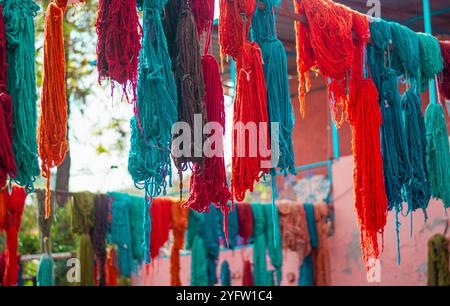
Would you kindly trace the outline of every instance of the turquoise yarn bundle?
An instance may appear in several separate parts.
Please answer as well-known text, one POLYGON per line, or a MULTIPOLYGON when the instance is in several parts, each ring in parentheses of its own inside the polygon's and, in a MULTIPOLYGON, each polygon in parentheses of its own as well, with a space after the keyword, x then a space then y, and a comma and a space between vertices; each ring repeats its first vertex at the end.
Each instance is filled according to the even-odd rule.
POLYGON ((221 267, 221 275, 220 273, 221 278, 221 282, 222 286, 230 286, 231 284, 231 274, 229 264, 226 260, 222 262, 221 267))
POLYGON ((420 60, 419 37, 415 32, 408 28, 395 22, 391 22, 390 25, 392 36, 393 51, 392 64, 392 68, 396 70, 399 75, 403 75, 408 81, 416 83, 411 86, 414 86, 420 78, 420 67, 421 65, 420 60))
POLYGON ((302 263, 300 266, 298 284, 298 286, 314 286, 314 280, 313 263, 313 259, 311 254, 305 257, 304 258, 302 263))
POLYGON ((428 81, 432 79, 444 69, 444 64, 438 39, 431 35, 422 33, 417 33, 419 39, 420 55, 420 62, 421 66, 420 75, 420 88, 423 93, 428 87, 428 81))
POLYGON ((219 241, 219 233, 220 210, 212 205, 211 204, 209 213, 198 213, 192 210, 189 211, 189 216, 186 243, 186 248, 192 250, 191 261, 191 286, 214 286, 217 282, 217 262, 220 250, 219 241))
POLYGON ((439 103, 432 103, 426 108, 425 120, 427 143, 427 164, 431 188, 431 194, 433 198, 440 199, 443 201, 445 209, 450 207, 450 159, 449 144, 447 128, 442 105, 439 103))
POLYGON ((5 29, 7 41, 7 61, 8 65, 7 78, 7 88, 12 98, 13 110, 13 149, 18 172, 13 181, 17 184, 25 187, 26 192, 32 192, 35 179, 40 174, 40 170, 38 162, 37 143, 37 116, 36 103, 37 99, 36 88, 35 59, 35 33, 34 18, 39 10, 39 6, 32 0, 2 0, 3 8, 3 14, 5 22, 5 29))
POLYGON ((144 257, 144 229, 142 225, 142 219, 144 215, 145 202, 141 197, 133 196, 129 196, 130 215, 131 235, 131 240, 132 256, 135 261, 139 264, 143 263, 144 257))
MULTIPOLYGON (((252 29, 253 37, 260 47, 262 54, 264 66, 264 72, 267 89, 267 98, 268 112, 270 123, 279 123, 278 130, 279 146, 278 153, 272 146, 272 161, 275 155, 279 155, 279 160, 275 167, 279 167, 282 172, 296 174, 293 148, 292 135, 295 120, 293 109, 291 102, 288 75, 286 52, 282 42, 277 38, 276 27, 275 25, 278 9, 282 0, 258 0, 258 4, 263 3, 266 9, 262 9, 257 5, 252 22, 252 29)), ((272 142, 275 136, 271 133, 272 142)), ((276 170, 272 168, 272 173, 276 170)))
MULTIPOLYGON (((254 269, 254 282, 255 286, 270 286, 276 283, 278 286, 281 282, 282 276, 281 270, 282 264, 282 249, 280 244, 275 246, 274 237, 272 211, 271 205, 263 204, 252 204, 254 223, 253 233, 254 245, 253 257, 254 269), (268 253, 273 267, 275 268, 275 276, 273 271, 268 271, 266 259, 268 253)), ((279 228, 275 233, 275 235, 279 235, 279 228)), ((277 241, 281 241, 279 237, 277 241)))
POLYGON ((161 18, 161 14, 167 0, 140 1, 140 7, 143 11, 144 18, 143 27, 143 42, 140 57, 137 93, 137 101, 135 107, 135 114, 131 121, 131 146, 129 154, 128 169, 137 188, 145 189, 146 193, 145 198, 147 202, 147 206, 145 210, 144 223, 145 259, 146 263, 150 263, 150 233, 151 227, 149 210, 152 198, 166 192, 167 176, 170 183, 172 174, 170 155, 172 137, 171 133, 172 125, 177 121, 177 96, 175 83, 171 68, 171 61, 168 53, 167 44, 161 18))
POLYGON ((117 245, 118 249, 118 264, 122 276, 126 277, 130 277, 132 271, 136 273, 137 272, 135 263, 133 259, 132 238, 130 220, 130 214, 129 195, 114 192, 107 194, 112 198, 111 211, 111 219, 112 217, 110 232, 110 236, 111 242, 117 245))
POLYGON ((37 276, 37 286, 54 286, 54 262, 52 258, 52 257, 47 254, 46 254, 42 256, 40 260, 39 265, 37 276))
MULTIPOLYGON (((238 209, 236 204, 233 210, 229 209, 228 220, 228 245, 226 246, 230 249, 234 249, 236 246, 237 242, 237 238, 239 230, 238 216, 237 209, 238 209)), ((221 231, 222 235, 221 235, 224 242, 225 244, 226 242, 226 237, 223 226, 221 226, 222 230, 221 231)), ((224 220, 224 214, 221 210, 220 213, 220 220, 221 218, 220 224, 223 224, 224 220)))
POLYGON ((426 209, 428 205, 431 196, 429 179, 426 162, 426 150, 427 142, 424 118, 422 114, 421 103, 420 98, 414 90, 408 89, 403 95, 401 102, 402 103, 405 126, 406 142, 409 159, 411 163, 412 171, 411 181, 409 185, 409 192, 407 201, 409 205, 408 211, 413 212, 421 208, 425 215, 425 219, 427 219, 426 209))

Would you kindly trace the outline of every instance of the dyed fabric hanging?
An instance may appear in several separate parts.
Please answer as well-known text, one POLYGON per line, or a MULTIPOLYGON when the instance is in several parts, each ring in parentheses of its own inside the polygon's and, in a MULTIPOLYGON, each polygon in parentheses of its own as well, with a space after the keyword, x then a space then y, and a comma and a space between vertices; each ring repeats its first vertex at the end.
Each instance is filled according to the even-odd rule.
POLYGON ((187 233, 186 248, 192 250, 191 275, 191 286, 214 286, 217 282, 217 262, 219 254, 219 219, 219 211, 212 205, 208 214, 200 214, 190 209, 187 233))
POLYGON ((2 191, 6 210, 6 216, 3 228, 6 233, 5 267, 5 270, 2 281, 2 286, 14 286, 18 285, 18 257, 17 253, 18 245, 18 233, 20 229, 21 221, 26 198, 27 194, 23 188, 15 186, 13 186, 10 195, 6 189, 2 191))
POLYGON ((0 4, 0 140, 0 187, 3 187, 6 183, 8 177, 15 178, 17 174, 17 166, 14 158, 13 149, 13 117, 12 100, 7 90, 7 64, 6 60, 7 44, 5 32, 5 23, 3 15, 3 8, 0 4))
POLYGON ((317 286, 327 286, 331 285, 331 262, 328 244, 328 226, 324 219, 328 217, 328 208, 327 204, 319 204, 314 206, 315 215, 316 219, 316 224, 318 235, 318 247, 312 251, 313 258, 314 274, 314 284, 317 286))
POLYGON ((439 75, 439 87, 441 95, 446 99, 450 99, 450 41, 441 41, 439 42, 441 51, 441 55, 443 59, 443 70, 439 75))
MULTIPOLYGON (((224 230, 224 225, 222 228, 221 235, 224 242, 224 246, 230 249, 234 249, 237 245, 237 238, 239 231, 239 225, 237 207, 235 206, 233 210, 230 210, 228 217, 228 222, 227 231, 228 229, 227 235, 224 230)), ((220 215, 220 219, 221 219, 220 223, 223 224, 225 221, 225 216, 223 212, 221 212, 220 215)))
POLYGON ((5 23, 6 40, 7 48, 7 88, 12 100, 13 132, 13 149, 15 161, 17 168, 17 174, 13 180, 17 184, 25 187, 26 192, 31 192, 34 188, 33 186, 35 179, 40 173, 38 160, 37 133, 37 115, 36 102, 37 98, 36 89, 35 56, 35 33, 34 18, 39 10, 39 6, 32 0, 6 0, 2 2, 3 4, 3 15, 5 23))
POLYGON ((221 284, 223 286, 231 286, 231 274, 229 264, 226 260, 222 262, 221 267, 221 274, 220 272, 221 284))
POLYGON ((153 259, 158 257, 160 252, 161 247, 168 241, 169 237, 169 231, 171 227, 172 200, 173 199, 168 198, 154 198, 151 209, 152 228, 151 235, 151 258, 153 259))
POLYGON ((247 245, 253 237, 253 230, 254 226, 253 213, 252 205, 248 203, 237 203, 236 206, 239 227, 238 232, 239 236, 242 237, 244 245, 247 245))
POLYGON ((73 233, 80 235, 80 238, 78 254, 78 258, 80 262, 80 286, 94 286, 95 282, 94 269, 94 252, 92 243, 90 233, 94 227, 95 221, 95 194, 87 192, 73 193, 72 220, 72 229, 73 233))
POLYGON ((188 225, 188 218, 189 210, 181 207, 178 201, 172 201, 171 210, 171 227, 174 239, 173 240, 170 259, 171 286, 181 286, 180 271, 180 250, 183 249, 185 237, 185 233, 188 225))
POLYGON ((97 271, 97 279, 99 286, 105 286, 105 274, 106 252, 106 241, 107 221, 108 215, 109 197, 104 194, 97 194, 95 198, 95 221, 94 226, 91 232, 91 238, 94 252, 96 260, 97 271))
POLYGON ((112 202, 111 207, 111 242, 117 245, 118 251, 118 264, 120 275, 128 278, 131 276, 131 272, 137 272, 135 263, 133 259, 132 243, 132 238, 130 220, 130 213, 129 196, 125 194, 113 192, 108 194, 110 197, 112 202))
POLYGON ((117 253, 114 247, 109 247, 107 250, 107 254, 105 266, 105 285, 108 286, 116 286, 118 285, 118 281, 117 260, 117 253))
POLYGON ((421 209, 424 213, 426 220, 427 218, 426 209, 428 206, 431 195, 430 184, 426 161, 426 148, 427 144, 425 124, 421 106, 420 98, 417 93, 410 89, 408 89, 403 95, 402 100, 402 104, 404 116, 406 140, 406 144, 408 151, 409 159, 411 163, 412 171, 411 181, 409 187, 409 197, 407 201, 409 205, 408 211, 411 212, 421 209))
POLYGON ((427 144, 426 148, 427 152, 426 159, 431 187, 431 194, 433 198, 442 200, 445 208, 450 208, 450 164, 449 139, 445 117, 443 108, 441 104, 432 102, 427 108, 425 114, 425 120, 427 144))
POLYGON ((428 277, 427 286, 450 286, 449 253, 449 242, 445 236, 440 234, 435 234, 428 242, 428 277))
POLYGON ((65 58, 63 32, 63 16, 66 9, 67 0, 59 0, 49 4, 45 15, 44 46, 43 80, 42 82, 41 111, 39 119, 38 134, 39 154, 41 161, 41 168, 42 174, 47 180, 46 213, 47 218, 50 214, 50 185, 51 169, 60 165, 64 160, 68 149, 67 136, 67 120, 68 116, 66 92, 65 58))
POLYGON ((244 260, 243 263, 243 271, 242 282, 242 286, 253 286, 254 284, 252 270, 252 265, 250 261, 248 260, 244 260))
MULTIPOLYGON (((289 172, 294 175, 296 174, 292 137, 292 133, 295 119, 291 99, 288 76, 288 68, 285 48, 277 36, 275 23, 278 9, 282 0, 258 0, 258 4, 264 4, 265 9, 257 8, 253 17, 252 26, 252 31, 255 41, 260 45, 264 66, 264 72, 267 89, 267 98, 268 114, 271 124, 278 123, 278 128, 270 127, 271 135, 271 140, 278 139, 279 146, 278 152, 272 151, 273 155, 279 158, 278 163, 273 166, 280 168, 280 172, 289 172)), ((272 169, 273 173, 276 169, 272 169)))
POLYGON ((261 51, 256 43, 249 42, 249 33, 253 15, 256 5, 256 0, 234 1, 227 1, 223 0, 220 2, 221 14, 219 25, 219 34, 222 53, 231 56, 235 59, 237 72, 236 85, 236 93, 234 105, 231 190, 233 200, 244 201, 247 190, 253 191, 254 183, 259 181, 263 175, 268 173, 271 167, 270 140, 268 128, 267 98, 261 51), (253 135, 246 137, 244 126, 251 122, 254 126, 253 135))
POLYGON ((280 232, 283 248, 295 252, 298 256, 300 262, 302 262, 304 257, 311 253, 311 246, 305 209, 304 209, 303 205, 287 201, 279 201, 277 205, 280 217, 279 221, 280 227, 280 232))
POLYGON ((228 188, 223 151, 223 136, 225 133, 225 113, 223 89, 219 65, 215 57, 209 53, 214 15, 214 1, 210 0, 204 1, 196 0, 190 2, 197 25, 199 36, 205 31, 204 53, 202 56, 202 71, 205 88, 205 103, 208 123, 219 123, 221 126, 221 131, 209 131, 214 139, 214 143, 208 142, 210 151, 206 152, 203 171, 196 164, 194 167, 194 173, 191 177, 189 198, 184 205, 193 209, 199 212, 207 211, 211 202, 217 207, 221 209, 225 216, 224 228, 225 236, 225 240, 228 241, 228 204, 231 195, 228 188))
POLYGON ((144 258, 146 263, 150 262, 150 233, 151 229, 150 216, 150 209, 152 198, 166 193, 167 177, 171 183, 172 173, 170 155, 172 134, 171 129, 177 118, 177 97, 175 81, 171 70, 172 64, 168 54, 167 45, 161 19, 161 13, 168 0, 158 0, 154 1, 145 1, 139 5, 144 14, 143 41, 139 59, 140 59, 135 114, 131 121, 131 144, 128 163, 128 169, 136 186, 140 189, 146 189, 146 203, 144 225, 144 258))
POLYGON ((144 252, 145 254, 144 245, 144 228, 142 225, 142 219, 144 215, 145 205, 145 201, 142 197, 132 196, 128 196, 129 205, 131 241, 132 257, 136 262, 137 264, 141 264, 144 260, 144 252))
POLYGON ((176 60, 174 66, 174 73, 177 86, 178 98, 178 121, 186 124, 190 129, 190 134, 187 130, 182 131, 180 127, 174 130, 172 152, 174 163, 178 170, 180 182, 180 200, 182 196, 183 176, 182 172, 188 170, 189 164, 196 165, 194 175, 198 175, 202 172, 204 165, 204 159, 203 144, 206 139, 205 135, 199 131, 205 124, 208 120, 205 102, 205 86, 202 69, 200 45, 196 26, 188 0, 182 0, 176 32, 176 60), (182 134, 187 133, 191 135, 182 134))
MULTIPOLYGON (((279 285, 281 283, 282 249, 280 245, 275 246, 273 235, 274 234, 272 220, 272 208, 270 205, 262 204, 252 204, 254 223, 254 242, 253 261, 254 269, 253 273, 254 277, 254 282, 256 286, 270 286, 275 284, 279 285), (267 270, 267 253, 268 253, 273 267, 275 268, 275 276, 272 270, 271 272, 267 270)), ((279 236, 277 241, 280 241, 279 236)))
POLYGON ((425 91, 428 87, 429 80, 434 79, 436 75, 442 72, 444 68, 443 57, 442 59, 440 45, 438 39, 431 35, 422 33, 416 33, 419 39, 420 55, 420 87, 422 91, 425 91))
POLYGON ((97 66, 99 75, 98 77, 99 83, 104 79, 108 79, 112 81, 112 89, 115 81, 121 86, 125 95, 129 101, 135 101, 137 82, 137 74, 139 59, 138 55, 141 48, 141 27, 139 23, 136 7, 136 0, 120 1, 122 0, 99 0, 98 13, 96 23, 96 31, 98 36, 97 49, 97 66))
MULTIPOLYGON (((54 263, 51 252, 51 228, 53 221, 53 217, 54 213, 52 210, 50 216, 46 219, 45 210, 45 198, 46 196, 44 190, 37 190, 36 193, 37 197, 38 213, 38 222, 40 234, 42 256, 39 263, 37 277, 37 286, 54 286, 54 263)), ((51 201, 52 209, 54 206, 54 193, 51 197, 51 201)))

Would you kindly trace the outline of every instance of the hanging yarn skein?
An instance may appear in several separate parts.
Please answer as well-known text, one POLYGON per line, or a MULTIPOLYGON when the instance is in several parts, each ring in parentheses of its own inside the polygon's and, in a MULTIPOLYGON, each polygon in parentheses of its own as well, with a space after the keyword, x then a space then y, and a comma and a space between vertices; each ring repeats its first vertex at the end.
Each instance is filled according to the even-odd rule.
POLYGON ((12 100, 7 90, 7 64, 6 60, 7 44, 5 30, 5 24, 3 14, 3 8, 0 3, 0 140, 0 187, 3 187, 6 183, 8 176, 12 178, 16 177, 17 173, 17 166, 14 158, 13 149, 13 117, 12 100))
POLYGON ((426 158, 431 188, 431 194, 433 198, 442 200, 445 208, 450 208, 450 163, 449 140, 444 112, 442 105, 439 103, 431 103, 427 108, 425 114, 425 120, 427 144, 426 150, 427 152, 426 158))
POLYGON ((109 196, 102 194, 97 194, 95 200, 95 223, 92 231, 91 232, 91 238, 93 246, 94 253, 96 258, 97 274, 97 278, 99 286, 105 286, 105 274, 106 252, 106 242, 107 220, 108 216, 109 196))
POLYGON ((439 43, 440 45, 441 53, 443 60, 443 69, 441 73, 439 75, 439 87, 441 95, 446 99, 450 99, 450 41, 440 41, 439 43))
POLYGON ((151 237, 151 250, 150 254, 152 259, 159 257, 160 250, 169 239, 169 231, 171 226, 172 200, 169 198, 154 198, 151 209, 152 226, 151 237))
POLYGON ((427 286, 450 286, 450 279, 449 260, 450 256, 449 249, 449 242, 444 235, 436 234, 428 240, 428 275, 427 286))
POLYGON ((207 118, 209 123, 219 123, 221 126, 221 130, 210 131, 213 142, 208 141, 204 144, 209 144, 209 151, 205 153, 204 167, 202 172, 198 165, 194 165, 194 173, 191 177, 189 199, 182 205, 200 212, 208 211, 211 203, 222 210, 225 216, 224 229, 227 242, 228 240, 228 202, 231 197, 227 182, 223 150, 223 136, 225 133, 225 113, 223 89, 219 65, 214 56, 209 53, 213 20, 214 16, 214 1, 208 0, 205 4, 204 1, 197 0, 191 2, 192 9, 196 20, 199 36, 205 31, 205 38, 204 53, 202 56, 202 70, 205 87, 205 99, 207 118))
MULTIPOLYGON (((288 75, 286 52, 282 43, 277 37, 276 28, 275 24, 278 10, 281 0, 258 0, 258 4, 261 3, 265 5, 264 9, 257 7, 252 22, 252 32, 255 39, 261 49, 264 67, 264 72, 267 89, 267 102, 269 119, 271 123, 270 130, 272 143, 278 139, 279 147, 272 147, 272 156, 278 156, 278 163, 274 166, 280 168, 280 172, 289 172, 294 175, 296 174, 293 148, 292 135, 295 120, 293 109, 291 102, 288 75), (275 130, 273 125, 278 123, 278 127, 275 130), (278 148, 278 152, 274 151, 278 148)), ((274 167, 271 172, 276 172, 274 167)))
POLYGON ((6 213, 5 217, 4 229, 6 233, 5 269, 2 285, 5 286, 14 286, 18 285, 18 256, 17 252, 18 246, 18 233, 20 229, 23 211, 27 194, 23 188, 15 186, 13 186, 11 193, 9 195, 6 189, 0 192, 4 194, 6 213))
POLYGON ((183 178, 183 171, 186 171, 191 164, 196 165, 194 175, 198 175, 203 171, 204 165, 204 156, 203 147, 206 137, 201 131, 208 119, 206 110, 205 99, 205 85, 203 76, 200 45, 195 21, 188 0, 182 0, 176 34, 176 59, 174 67, 174 72, 178 93, 178 121, 184 123, 186 127, 190 127, 190 132, 188 136, 183 135, 187 130, 179 126, 173 130, 172 156, 179 175, 180 185, 180 199, 182 198, 183 178), (189 135, 190 137, 188 142, 184 141, 189 135))
MULTIPOLYGON (((136 6, 136 0, 99 0, 97 20, 95 25, 98 37, 97 50, 97 66, 99 74, 98 78, 99 82, 104 79, 109 79, 113 81, 111 85, 113 90, 115 81, 121 86, 128 101, 135 101, 138 74, 139 52, 141 48, 141 31, 136 6), (131 100, 128 96, 131 95, 131 100)), ((144 1, 147 2, 155 2, 153 1, 144 1)))
POLYGON ((48 218, 50 214, 50 185, 51 169, 60 165, 64 160, 68 149, 67 136, 67 123, 68 115, 66 94, 65 63, 65 59, 63 33, 63 17, 67 4, 67 0, 59 0, 49 4, 45 16, 44 47, 43 79, 42 83, 41 112, 39 119, 38 133, 39 155, 41 159, 41 166, 42 174, 47 180, 46 215, 48 218))
POLYGON ((426 209, 428 206, 431 195, 430 185, 426 161, 426 150, 427 142, 425 124, 421 106, 420 98, 417 93, 410 89, 408 89, 404 94, 402 98, 402 104, 404 115, 406 141, 406 145, 408 149, 408 154, 412 169, 411 178, 408 203, 409 207, 408 211, 412 212, 418 209, 422 209, 427 220, 426 209))
POLYGON ((441 55, 441 50, 440 45, 438 39, 431 35, 422 33, 416 33, 419 39, 420 55, 420 88, 423 93, 428 87, 429 80, 434 79, 437 74, 441 73, 444 68, 444 64, 443 59, 441 55))
POLYGON ((171 227, 174 239, 173 240, 170 257, 171 286, 182 286, 180 275, 180 250, 184 248, 185 234, 188 224, 188 219, 189 209, 182 208, 178 201, 172 201, 171 218, 171 227))
POLYGON ((177 95, 175 81, 171 70, 172 64, 168 54, 167 44, 162 24, 161 13, 168 0, 157 0, 155 1, 146 1, 140 4, 144 13, 143 40, 139 64, 139 72, 137 88, 137 99, 135 107, 135 114, 131 121, 131 144, 128 162, 128 168, 136 187, 146 191, 145 197, 146 205, 144 221, 144 235, 145 246, 144 255, 146 263, 150 262, 150 209, 152 198, 166 193, 167 177, 171 183, 172 173, 170 155, 172 136, 171 132, 172 126, 177 120, 177 95))
POLYGON ((13 133, 13 149, 15 161, 17 168, 17 174, 13 181, 17 184, 24 187, 27 192, 33 191, 33 185, 36 177, 39 176, 38 150, 37 141, 37 111, 36 102, 37 98, 36 89, 35 58, 35 33, 34 18, 39 10, 39 6, 32 0, 23 0, 19 1, 11 0, 6 0, 2 2, 3 4, 3 15, 5 23, 5 27, 7 48, 7 61, 8 65, 7 78, 7 87, 12 99, 13 133))
MULTIPOLYGON (((41 249, 43 254, 40 260, 38 269, 37 278, 37 286, 54 286, 54 262, 51 253, 51 244, 50 240, 51 234, 51 228, 53 221, 53 210, 48 218, 46 218, 45 211, 45 198, 46 196, 44 190, 36 190, 37 197, 38 211, 38 222, 40 234, 41 244, 41 249)), ((51 204, 54 208, 54 194, 51 194, 51 204)))
POLYGON ((254 183, 260 180, 264 174, 268 174, 273 165, 271 163, 270 140, 268 131, 267 94, 263 68, 262 55, 257 43, 249 42, 249 33, 253 15, 256 5, 256 0, 234 1, 221 0, 221 17, 219 23, 219 33, 222 53, 232 56, 236 60, 237 76, 236 96, 234 104, 232 164, 231 191, 233 200, 241 201, 245 199, 247 190, 253 191, 254 183), (247 137, 245 126, 250 123, 256 126, 251 136, 247 137))
POLYGON ((73 193, 72 218, 72 231, 76 234, 80 234, 80 240, 78 254, 78 258, 80 261, 80 286, 94 286, 95 282, 94 269, 94 252, 92 243, 90 233, 94 227, 95 221, 95 194, 87 192, 73 193))

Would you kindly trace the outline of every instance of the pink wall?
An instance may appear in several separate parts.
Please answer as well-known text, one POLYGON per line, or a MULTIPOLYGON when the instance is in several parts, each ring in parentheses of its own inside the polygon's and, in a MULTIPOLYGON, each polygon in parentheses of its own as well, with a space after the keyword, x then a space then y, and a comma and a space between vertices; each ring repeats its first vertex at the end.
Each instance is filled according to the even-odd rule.
MULTIPOLYGON (((390 213, 384 237, 385 249, 380 259, 381 263, 381 285, 426 285, 427 255, 427 242, 431 235, 443 232, 447 221, 442 202, 433 200, 428 211, 429 219, 425 225, 422 212, 414 213, 413 234, 410 238, 410 223, 409 218, 400 218, 401 225, 401 249, 402 263, 398 267, 397 262, 394 215, 390 213)), ((367 283, 365 269, 361 259, 361 255, 356 217, 353 210, 352 156, 342 158, 334 164, 333 171, 334 180, 333 181, 335 213, 336 217, 336 232, 329 242, 332 267, 332 285, 372 285, 367 283)), ((170 285, 169 263, 168 259, 159 259, 147 267, 135 283, 142 285, 170 285)), ((235 277, 232 281, 232 285, 241 285, 242 256, 251 256, 251 250, 238 250, 233 252, 229 251, 221 253, 218 268, 219 275, 221 260, 229 260, 231 270, 235 277)), ((299 264, 294 254, 284 252, 283 285, 296 285, 297 281, 288 284, 287 279, 291 276, 297 277, 299 264)), ((190 256, 183 256, 181 260, 181 273, 183 284, 188 285, 190 272, 190 256)))

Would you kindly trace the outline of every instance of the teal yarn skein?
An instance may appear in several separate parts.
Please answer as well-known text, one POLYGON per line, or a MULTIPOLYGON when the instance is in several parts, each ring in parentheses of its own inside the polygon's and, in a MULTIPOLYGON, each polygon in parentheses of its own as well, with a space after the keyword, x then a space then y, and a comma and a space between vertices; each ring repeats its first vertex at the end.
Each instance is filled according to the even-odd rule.
POLYGON ((421 92, 427 91, 429 80, 432 79, 444 69, 444 64, 438 39, 431 35, 422 33, 418 33, 420 52, 420 61, 421 65, 420 76, 420 88, 421 92))
POLYGON ((140 57, 137 92, 137 100, 135 106, 135 114, 131 120, 131 145, 128 162, 128 169, 137 188, 145 190, 145 196, 146 206, 143 218, 144 222, 144 258, 146 263, 150 263, 150 237, 151 225, 149 212, 152 198, 166 193, 167 177, 171 185, 172 172, 170 155, 172 139, 171 129, 177 118, 177 95, 175 83, 171 68, 172 63, 168 54, 167 43, 161 19, 161 13, 168 0, 156 0, 152 1, 142 1, 138 4, 143 11, 143 42, 140 57))
POLYGON ((5 30, 6 34, 8 71, 7 76, 7 88, 12 98, 13 110, 13 149, 18 172, 16 177, 12 180, 18 185, 23 186, 28 193, 34 191, 34 183, 36 178, 40 173, 37 148, 37 108, 36 103, 37 99, 36 86, 35 59, 35 28, 33 20, 40 8, 33 0, 3 0, 3 14, 5 22, 5 30))
POLYGON ((450 158, 448 134, 443 108, 440 103, 430 103, 426 110, 425 120, 427 143, 427 164, 431 187, 431 194, 433 198, 442 200, 446 209, 450 207, 450 158))

